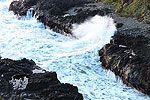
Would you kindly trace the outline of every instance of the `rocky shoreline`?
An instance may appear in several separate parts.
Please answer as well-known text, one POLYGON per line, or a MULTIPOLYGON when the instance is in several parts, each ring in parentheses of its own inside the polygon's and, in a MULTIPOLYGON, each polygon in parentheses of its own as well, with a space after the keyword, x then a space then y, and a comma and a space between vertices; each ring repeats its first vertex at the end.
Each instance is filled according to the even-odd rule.
POLYGON ((43 69, 36 65, 34 61, 26 59, 19 60, 3 59, 0 58, 0 100, 83 100, 83 95, 78 92, 78 88, 77 87, 70 84, 65 83, 65 84, 60 82, 57 78, 57 76, 56 72, 49 72, 43 69))
POLYGON ((87 19, 96 15, 100 15, 103 16, 113 12, 113 10, 111 7, 104 5, 101 3, 95 3, 91 0, 52 0, 36 0, 36 2, 33 2, 33 0, 29 0, 25 1, 19 0, 20 1, 16 1, 12 2, 9 8, 9 10, 14 12, 17 15, 21 16, 25 16, 27 12, 27 11, 32 10, 33 14, 40 22, 44 23, 45 26, 58 33, 60 33, 66 35, 72 36, 71 30, 72 28, 72 24, 77 23, 79 24, 84 22, 87 19))
POLYGON ((39 21, 43 22, 46 27, 48 27, 54 31, 66 35, 72 35, 71 31, 72 25, 72 24, 77 23, 81 23, 85 21, 86 19, 96 15, 106 16, 105 15, 112 17, 116 23, 117 29, 117 31, 113 37, 110 43, 105 45, 100 51, 99 53, 101 57, 100 56, 100 60, 102 63, 103 67, 107 69, 112 71, 121 78, 124 83, 141 91, 146 94, 150 94, 150 69, 149 71, 150 62, 149 64, 150 58, 150 53, 149 55, 150 49, 150 29, 149 25, 139 22, 135 19, 133 18, 129 18, 121 17, 115 14, 113 8, 113 7, 105 5, 99 2, 100 3, 94 3, 94 1, 88 0, 90 1, 84 0, 75 0, 77 1, 71 0, 37 0, 21 0, 17 1, 13 1, 10 6, 9 10, 20 16, 26 15, 26 14, 28 10, 32 10, 39 21))

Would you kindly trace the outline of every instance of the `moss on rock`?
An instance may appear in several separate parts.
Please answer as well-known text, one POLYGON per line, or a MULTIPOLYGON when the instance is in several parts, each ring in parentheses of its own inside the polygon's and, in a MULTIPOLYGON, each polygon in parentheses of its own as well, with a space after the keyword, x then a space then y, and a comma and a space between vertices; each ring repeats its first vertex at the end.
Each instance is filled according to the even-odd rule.
POLYGON ((131 17, 135 17, 140 21, 142 21, 146 23, 150 24, 150 1, 148 0, 94 0, 98 2, 100 1, 104 3, 109 5, 113 5, 115 9, 115 12, 119 14, 120 16, 131 17))
POLYGON ((6 100, 4 98, 0 96, 0 100, 6 100))

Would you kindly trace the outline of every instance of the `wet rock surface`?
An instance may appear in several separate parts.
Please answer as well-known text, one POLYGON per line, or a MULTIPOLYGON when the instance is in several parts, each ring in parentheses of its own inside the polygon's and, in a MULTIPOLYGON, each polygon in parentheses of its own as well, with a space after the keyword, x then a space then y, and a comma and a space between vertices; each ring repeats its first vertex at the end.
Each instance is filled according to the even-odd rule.
POLYGON ((100 60, 102 63, 103 68, 110 70, 115 73, 116 76, 119 76, 122 81, 129 86, 130 86, 137 89, 144 93, 149 95, 150 93, 150 73, 149 69, 150 63, 150 26, 141 22, 140 22, 133 18, 128 17, 130 18, 121 17, 113 13, 110 13, 109 16, 111 16, 117 24, 116 23, 117 31, 110 42, 111 43, 106 44, 99 52, 100 58, 100 60))
MULTIPOLYGON (((112 71, 116 74, 114 75, 120 76, 120 77, 124 83, 141 91, 144 93, 149 95, 150 93, 150 38, 146 37, 142 35, 131 35, 123 33, 124 32, 120 33, 118 31, 118 33, 114 35, 112 40, 111 43, 107 44, 99 51, 99 55, 101 56, 100 61, 102 62, 102 66, 107 69, 112 71)), ((134 31, 138 32, 138 29, 134 30, 134 31)), ((127 33, 130 30, 126 30, 127 33)), ((146 34, 150 34, 149 30, 148 33, 146 34)))
POLYGON ((78 91, 77 87, 69 84, 60 83, 60 82, 57 78, 57 76, 55 72, 49 72, 45 70, 42 69, 35 64, 34 61, 25 59, 14 61, 16 60, 6 59, 0 59, 0 100, 83 100, 83 98, 82 96, 78 91))

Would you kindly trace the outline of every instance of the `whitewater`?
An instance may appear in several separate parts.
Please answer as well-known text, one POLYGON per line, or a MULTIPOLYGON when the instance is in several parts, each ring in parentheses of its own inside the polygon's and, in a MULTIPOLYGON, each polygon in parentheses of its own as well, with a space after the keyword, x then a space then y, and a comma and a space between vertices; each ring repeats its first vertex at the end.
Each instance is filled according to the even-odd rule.
POLYGON ((115 77, 115 75, 110 71, 103 69, 100 63, 100 58, 98 55, 98 50, 103 47, 107 43, 109 43, 111 36, 115 33, 116 29, 112 19, 106 16, 103 17, 99 16, 95 16, 92 18, 79 25, 74 23, 72 31, 75 38, 65 36, 61 34, 53 32, 52 30, 46 29, 44 25, 36 20, 36 18, 32 17, 29 11, 27 16, 18 19, 12 12, 8 12, 9 5, 11 1, 7 0, 0 0, 0 56, 3 58, 10 58, 16 60, 24 58, 31 59, 35 61, 37 65, 49 71, 55 71, 57 74, 59 80, 63 83, 70 83, 78 87, 79 92, 83 94, 84 100, 150 100, 150 97, 143 94, 142 93, 123 84, 119 78, 115 77))

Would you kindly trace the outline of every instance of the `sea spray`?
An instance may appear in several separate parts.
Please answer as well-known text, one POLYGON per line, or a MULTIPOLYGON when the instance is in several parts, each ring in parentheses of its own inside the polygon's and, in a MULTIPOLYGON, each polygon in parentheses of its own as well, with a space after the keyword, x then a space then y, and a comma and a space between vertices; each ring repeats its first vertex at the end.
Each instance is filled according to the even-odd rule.
POLYGON ((18 16, 19 19, 21 19, 21 20, 32 20, 35 19, 35 16, 33 15, 33 12, 32 9, 30 9, 27 12, 26 16, 18 16), (34 16, 34 17, 33 16, 34 16))
POLYGON ((59 44, 64 48, 65 47, 70 49, 66 51, 64 51, 62 48, 62 52, 61 55, 56 55, 60 57, 64 56, 79 55, 88 51, 96 48, 97 47, 102 48, 103 45, 107 44, 110 40, 111 38, 114 34, 116 30, 115 24, 113 19, 107 16, 101 16, 97 15, 93 17, 80 24, 75 24, 71 25, 73 26, 72 30, 73 36, 77 38, 77 39, 64 42, 59 44))
MULTIPOLYGON (((100 42, 98 41, 104 40, 108 42, 110 41, 111 37, 115 33, 116 29, 113 19, 109 17, 106 16, 102 17, 104 16, 99 16, 97 15, 95 16, 90 19, 85 21, 84 23, 80 24, 73 24, 73 30, 72 28, 73 35, 79 39, 81 41, 100 42)), ((105 44, 107 43, 102 43, 105 44)))

